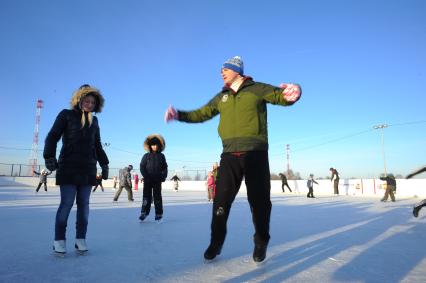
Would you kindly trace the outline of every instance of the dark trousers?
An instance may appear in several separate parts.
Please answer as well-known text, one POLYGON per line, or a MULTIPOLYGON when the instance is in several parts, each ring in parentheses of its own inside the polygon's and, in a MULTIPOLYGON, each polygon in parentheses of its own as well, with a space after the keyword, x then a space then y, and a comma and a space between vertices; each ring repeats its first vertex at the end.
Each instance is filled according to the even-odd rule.
POLYGON ((282 191, 284 192, 285 191, 284 188, 286 185, 287 187, 291 193, 292 191, 287 182, 283 183, 282 184, 282 191))
POLYGON ((270 237, 269 232, 269 228, 271 209, 272 205, 270 199, 270 174, 268 156, 268 151, 255 151, 247 152, 239 156, 231 153, 222 153, 218 173, 216 192, 213 204, 211 228, 211 243, 222 245, 225 239, 227 230, 227 222, 232 204, 239 190, 243 177, 245 177, 245 182, 247 190, 247 195, 252 215, 252 220, 255 228, 254 241, 259 244, 268 244, 270 237))
POLYGON ((120 185, 118 190, 116 192, 114 197, 114 201, 117 201, 123 189, 123 188, 127 191, 128 199, 129 201, 133 201, 133 195, 132 188, 129 186, 120 185))
POLYGON ((100 186, 102 191, 104 191, 104 188, 102 184, 97 184, 94 188, 92 192, 95 192, 98 186, 100 186))
POLYGON ((334 180, 334 185, 333 183, 334 189, 334 194, 337 194, 338 196, 339 192, 338 186, 339 182, 339 179, 335 179, 337 180, 334 180))
POLYGON ((44 184, 44 190, 47 191, 47 187, 46 182, 40 182, 37 187, 36 190, 37 193, 41 187, 42 184, 44 184))
POLYGON ((148 180, 144 180, 143 193, 143 197, 142 204, 141 213, 145 213, 147 216, 150 212, 151 207, 152 197, 154 198, 154 202, 155 210, 156 215, 163 215, 162 193, 161 195, 162 186, 161 188, 162 183, 161 181, 157 182, 153 182, 148 180))
POLYGON ((309 191, 307 195, 308 198, 314 198, 313 191, 313 187, 308 187, 309 191))

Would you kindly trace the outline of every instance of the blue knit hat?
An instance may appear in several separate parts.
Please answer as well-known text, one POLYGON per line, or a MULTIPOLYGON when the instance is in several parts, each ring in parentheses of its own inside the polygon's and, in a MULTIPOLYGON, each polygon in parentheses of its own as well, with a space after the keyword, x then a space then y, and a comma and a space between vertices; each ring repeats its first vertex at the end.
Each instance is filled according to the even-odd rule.
POLYGON ((222 67, 223 68, 229 69, 234 71, 241 75, 245 74, 244 73, 244 64, 240 56, 234 56, 234 57, 229 59, 226 61, 225 62, 222 67))

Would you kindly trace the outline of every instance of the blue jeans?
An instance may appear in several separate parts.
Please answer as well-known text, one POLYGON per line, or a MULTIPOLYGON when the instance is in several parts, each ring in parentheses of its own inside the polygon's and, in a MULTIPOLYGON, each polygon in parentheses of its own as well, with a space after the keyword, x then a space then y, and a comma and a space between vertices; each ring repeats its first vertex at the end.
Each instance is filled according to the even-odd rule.
POLYGON ((66 240, 66 229, 67 225, 68 217, 72 208, 74 204, 75 199, 77 204, 76 227, 76 238, 81 239, 85 239, 86 237, 89 213, 89 202, 91 191, 91 185, 60 185, 61 201, 56 215, 55 230, 55 240, 66 240))

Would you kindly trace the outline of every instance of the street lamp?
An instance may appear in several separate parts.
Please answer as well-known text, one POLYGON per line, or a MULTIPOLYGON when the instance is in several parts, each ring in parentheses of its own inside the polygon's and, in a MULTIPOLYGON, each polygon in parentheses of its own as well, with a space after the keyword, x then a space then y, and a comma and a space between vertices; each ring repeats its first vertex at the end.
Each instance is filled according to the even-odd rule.
POLYGON ((373 129, 381 129, 381 136, 382 152, 384 163, 384 171, 386 177, 387 175, 387 170, 385 154, 384 145, 384 129, 389 126, 386 124, 379 124, 381 125, 377 125, 373 126, 373 129))

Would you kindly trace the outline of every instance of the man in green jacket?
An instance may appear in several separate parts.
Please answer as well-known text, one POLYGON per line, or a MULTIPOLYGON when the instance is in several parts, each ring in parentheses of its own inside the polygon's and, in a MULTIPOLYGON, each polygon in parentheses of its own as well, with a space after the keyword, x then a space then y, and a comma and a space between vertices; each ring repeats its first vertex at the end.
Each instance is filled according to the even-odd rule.
POLYGON ((192 111, 185 111, 177 110, 170 106, 165 113, 165 122, 176 120, 191 123, 203 122, 212 118, 220 113, 220 118, 218 130, 223 146, 223 152, 221 156, 216 194, 213 205, 211 228, 211 242, 204 254, 205 260, 211 260, 220 254, 225 238, 227 229, 226 224, 232 204, 238 192, 244 177, 255 230, 253 258, 258 263, 265 259, 267 246, 270 238, 269 227, 271 210, 270 191, 270 174, 268 156, 267 116, 267 103, 288 106, 293 104, 300 98, 301 92, 300 86, 296 84, 282 84, 278 87, 254 81, 251 77, 245 76, 243 62, 240 57, 236 56, 224 62, 221 71, 224 87, 207 104, 200 108, 192 111))

